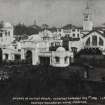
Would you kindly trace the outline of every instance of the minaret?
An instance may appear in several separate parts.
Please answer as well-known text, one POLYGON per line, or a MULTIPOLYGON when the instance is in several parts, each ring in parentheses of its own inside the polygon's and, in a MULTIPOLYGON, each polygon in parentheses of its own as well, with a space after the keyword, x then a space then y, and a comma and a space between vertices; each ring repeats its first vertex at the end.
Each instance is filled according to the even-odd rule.
POLYGON ((87 1, 87 7, 86 5, 85 12, 83 14, 83 31, 91 31, 93 27, 92 16, 92 15, 91 11, 89 7, 89 3, 87 1))

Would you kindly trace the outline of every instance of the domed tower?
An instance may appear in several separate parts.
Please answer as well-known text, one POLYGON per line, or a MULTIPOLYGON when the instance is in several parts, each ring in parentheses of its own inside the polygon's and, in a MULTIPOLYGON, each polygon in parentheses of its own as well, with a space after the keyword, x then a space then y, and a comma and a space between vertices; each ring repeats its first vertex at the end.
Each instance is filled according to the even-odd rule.
POLYGON ((3 22, 1 23, 0 34, 0 44, 2 45, 6 45, 10 44, 13 40, 13 26, 8 22, 3 22))
POLYGON ((89 3, 87 1, 87 7, 86 5, 85 12, 83 14, 83 31, 91 31, 93 27, 92 16, 91 9, 89 7, 89 3))

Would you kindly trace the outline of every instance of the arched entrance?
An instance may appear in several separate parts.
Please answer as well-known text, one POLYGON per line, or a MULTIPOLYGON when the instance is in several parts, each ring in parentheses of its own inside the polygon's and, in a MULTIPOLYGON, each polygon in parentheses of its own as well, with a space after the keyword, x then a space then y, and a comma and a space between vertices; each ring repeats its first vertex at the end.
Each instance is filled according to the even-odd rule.
POLYGON ((32 64, 32 51, 28 50, 27 52, 26 50, 26 63, 31 64, 32 64))

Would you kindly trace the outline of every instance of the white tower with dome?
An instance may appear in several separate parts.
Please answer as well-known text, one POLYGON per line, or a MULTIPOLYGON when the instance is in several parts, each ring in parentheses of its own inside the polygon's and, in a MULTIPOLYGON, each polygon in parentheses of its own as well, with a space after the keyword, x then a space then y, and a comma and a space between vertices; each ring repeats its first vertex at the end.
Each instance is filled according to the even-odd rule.
POLYGON ((0 31, 0 45, 5 46, 11 44, 11 42, 12 42, 14 38, 13 37, 13 25, 12 25, 8 22, 1 22, 0 26, 1 24, 0 31))

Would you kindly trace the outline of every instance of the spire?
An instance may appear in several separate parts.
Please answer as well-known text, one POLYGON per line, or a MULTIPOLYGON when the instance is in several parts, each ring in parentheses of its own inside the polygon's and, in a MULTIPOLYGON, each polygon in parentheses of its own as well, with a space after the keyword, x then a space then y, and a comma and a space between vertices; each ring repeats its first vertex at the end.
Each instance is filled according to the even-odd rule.
POLYGON ((87 1, 85 10, 83 14, 83 29, 88 31, 92 30, 93 25, 92 20, 92 12, 90 8, 90 2, 92 1, 88 0, 87 1))
POLYGON ((90 0, 87 0, 85 11, 85 14, 91 14, 90 4, 90 0))
POLYGON ((86 9, 89 9, 89 4, 88 0, 87 1, 86 9))

